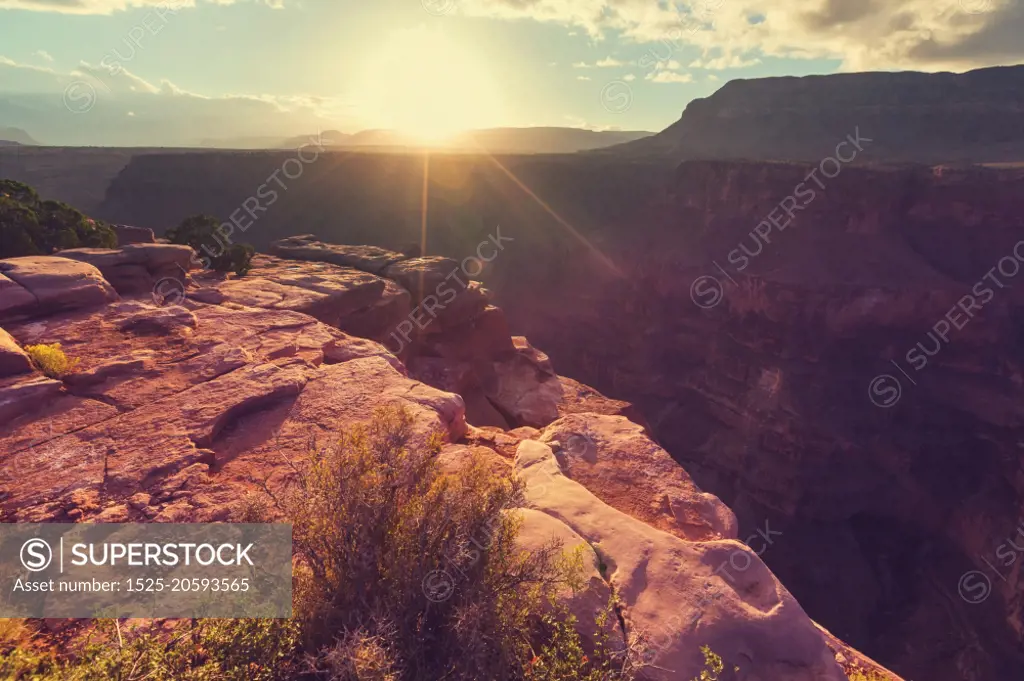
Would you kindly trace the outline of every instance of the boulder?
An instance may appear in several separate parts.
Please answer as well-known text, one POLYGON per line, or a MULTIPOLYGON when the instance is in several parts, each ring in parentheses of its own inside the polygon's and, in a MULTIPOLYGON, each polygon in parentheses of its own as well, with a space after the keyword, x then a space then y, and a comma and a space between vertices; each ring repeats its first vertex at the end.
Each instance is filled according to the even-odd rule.
POLYGON ((572 530, 569 526, 552 516, 529 508, 509 511, 520 515, 521 522, 516 539, 517 546, 525 550, 538 551, 557 544, 564 553, 571 554, 577 550, 581 551, 583 572, 579 576, 582 586, 577 592, 565 587, 556 597, 556 602, 567 609, 576 619, 576 629, 584 638, 584 645, 591 647, 599 633, 607 640, 609 649, 620 650, 625 647, 625 633, 621 629, 615 612, 608 609, 614 605, 610 586, 601 574, 602 565, 598 555, 585 539, 572 530), (603 614, 605 622, 602 629, 599 625, 603 614))
POLYGON ((60 394, 62 387, 61 381, 37 375, 15 375, 0 379, 0 424, 9 422, 22 413, 37 410, 60 394))
POLYGON ((687 540, 735 539, 737 535, 737 520, 733 512, 715 496, 701 491, 683 468, 668 453, 649 438, 642 427, 621 416, 593 414, 573 414, 559 419, 547 427, 537 439, 549 445, 555 453, 564 475, 580 483, 605 503, 650 525, 687 540))
POLYGON ((312 235, 299 235, 272 242, 270 248, 271 254, 294 260, 316 261, 354 268, 375 274, 381 274, 389 265, 404 259, 406 255, 385 249, 372 246, 352 246, 324 243, 319 241, 312 235))
POLYGON ((401 321, 407 319, 412 309, 410 293, 391 280, 383 279, 385 286, 379 298, 366 307, 350 313, 339 319, 338 328, 350 334, 389 344, 397 349, 400 341, 390 336, 401 321))
POLYGON ((399 261, 389 266, 383 271, 383 275, 395 281, 411 293, 414 304, 412 319, 420 330, 430 333, 468 321, 480 315, 489 303, 490 293, 477 282, 471 281, 455 260, 436 256, 427 256, 399 261))
POLYGON ((26 289, 0 273, 0 319, 7 317, 12 317, 21 312, 34 308, 38 302, 35 296, 26 289))
POLYGON ((95 266, 120 294, 133 294, 149 292, 160 279, 171 278, 185 281, 188 271, 195 267, 194 251, 188 245, 148 243, 133 243, 115 249, 83 248, 58 251, 59 256, 85 262, 95 266))
POLYGON ((155 243, 155 235, 152 229, 125 225, 113 225, 119 246, 124 246, 129 244, 144 243, 155 243))
POLYGON ((691 542, 652 527, 604 503, 582 485, 566 476, 550 446, 530 439, 519 444, 515 466, 526 487, 526 505, 561 522, 595 549, 606 568, 607 579, 618 596, 627 632, 643 632, 649 641, 644 674, 653 681, 675 681, 697 677, 704 667, 701 646, 708 646, 723 659, 727 669, 739 666, 742 678, 778 681, 847 681, 820 631, 752 550, 734 540, 691 542))
POLYGON ((521 337, 516 340, 515 353, 508 358, 492 364, 494 379, 485 383, 484 390, 488 398, 514 426, 544 427, 559 417, 559 405, 562 400, 562 389, 558 377, 553 371, 547 356, 531 347, 526 339, 521 337))
POLYGON ((0 379, 13 375, 27 373, 33 370, 33 366, 29 357, 8 332, 0 327, 0 379))
MULTIPOLYGON (((119 299, 116 291, 104 278, 96 267, 86 263, 62 257, 44 256, 27 256, 0 261, 0 274, 24 289, 34 297, 35 305, 15 304, 4 315, 23 314, 37 315, 56 311, 102 305, 119 299)), ((27 302, 23 295, 14 289, 15 299, 27 302)), ((2 281, 0 286, 7 288, 2 281)), ((3 291, 5 297, 9 291, 3 291)))
POLYGON ((201 288, 189 292, 189 297, 200 302, 221 305, 227 303, 268 309, 289 310, 305 313, 337 328, 350 315, 362 311, 379 302, 386 289, 386 280, 360 270, 323 263, 291 262, 268 256, 258 256, 253 259, 253 268, 245 277, 237 278, 211 272, 196 276, 196 282, 201 288))

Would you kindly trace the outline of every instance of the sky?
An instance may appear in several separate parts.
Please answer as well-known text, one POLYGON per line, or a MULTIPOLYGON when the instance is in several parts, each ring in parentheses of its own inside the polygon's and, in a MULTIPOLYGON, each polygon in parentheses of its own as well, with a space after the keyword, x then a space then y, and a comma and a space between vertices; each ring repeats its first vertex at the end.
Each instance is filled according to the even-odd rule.
POLYGON ((430 140, 464 128, 535 125, 659 131, 677 120, 689 100, 708 96, 732 79, 869 70, 964 71, 981 66, 1024 63, 1024 1, 1010 0, 698 0, 689 3, 651 0, 113 0, 0 0, 0 127, 17 126, 45 144, 192 144, 207 138, 298 135, 328 128, 348 132, 376 128, 395 128, 430 140))

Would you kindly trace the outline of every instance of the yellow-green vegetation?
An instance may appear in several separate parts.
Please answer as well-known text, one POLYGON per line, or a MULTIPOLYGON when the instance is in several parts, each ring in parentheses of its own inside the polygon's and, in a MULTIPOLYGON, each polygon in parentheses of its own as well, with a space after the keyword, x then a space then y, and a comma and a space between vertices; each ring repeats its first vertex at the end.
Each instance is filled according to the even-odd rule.
POLYGON ((50 378, 60 379, 72 372, 80 362, 80 358, 69 358, 64 352, 60 343, 53 344, 29 345, 24 348, 31 359, 36 368, 50 378))
POLYGON ((295 659, 296 625, 292 621, 260 619, 236 620, 205 619, 182 621, 172 634, 123 634, 115 620, 97 620, 88 638, 72 658, 62 659, 24 646, 5 651, 0 647, 0 679, 7 681, 281 681, 294 677, 299 668, 295 659))
POLYGON ((883 675, 877 672, 871 671, 865 673, 865 672, 858 670, 848 674, 848 681, 889 681, 889 677, 883 675))
MULTIPOLYGON (((725 666, 722 658, 711 650, 707 645, 701 647, 705 663, 705 669, 701 671, 699 676, 691 680, 693 681, 719 681, 725 666)), ((734 667, 733 671, 739 671, 739 667, 734 667)))

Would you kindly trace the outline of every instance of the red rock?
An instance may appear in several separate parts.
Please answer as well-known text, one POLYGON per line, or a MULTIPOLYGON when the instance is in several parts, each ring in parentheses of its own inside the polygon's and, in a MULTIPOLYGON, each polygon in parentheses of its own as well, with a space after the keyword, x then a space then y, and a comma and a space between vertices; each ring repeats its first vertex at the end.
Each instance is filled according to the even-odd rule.
POLYGON ((34 308, 38 302, 35 296, 26 289, 0 273, 0 319, 12 317, 18 313, 34 308))
POLYGON ((8 422, 21 413, 38 409, 61 393, 62 385, 61 381, 34 374, 22 374, 0 379, 0 424, 8 422))
POLYGON ((537 439, 553 448, 564 475, 580 483, 605 503, 652 526, 691 541, 736 538, 737 522, 735 515, 715 496, 701 491, 682 467, 663 449, 648 438, 643 427, 623 417, 593 414, 574 414, 559 419, 547 427, 537 439))
MULTIPOLYGON (((48 256, 28 256, 0 261, 0 274, 27 290, 34 298, 35 304, 28 308, 19 303, 3 314, 9 318, 16 314, 29 314, 36 315, 63 310, 102 305, 117 300, 118 295, 95 267, 70 259, 48 256)), ((15 292, 18 300, 24 300, 23 296, 15 292)), ((9 291, 4 291, 4 296, 8 295, 9 291)))
POLYGON ((119 246, 123 246, 136 243, 155 243, 155 237, 153 229, 137 227, 126 225, 113 225, 119 246))
POLYGON ((8 332, 0 327, 0 378, 32 371, 33 367, 30 359, 8 332))
POLYGON ((847 679, 822 635, 793 598, 749 548, 733 540, 691 542, 653 528, 607 505, 576 481, 567 478, 549 446, 529 439, 519 446, 515 468, 526 485, 528 507, 544 513, 561 522, 589 544, 607 566, 607 578, 620 600, 627 631, 644 632, 649 638, 651 666, 644 670, 645 676, 656 681, 672 681, 697 677, 704 666, 700 646, 707 645, 728 663, 740 665, 748 677, 782 681, 804 679, 843 681, 847 679), (720 568, 734 562, 746 567, 725 573, 720 568))
POLYGON ((388 266, 406 257, 400 253, 371 246, 350 246, 324 243, 318 241, 311 235, 301 235, 273 242, 270 248, 272 254, 295 260, 326 262, 345 267, 351 267, 379 275, 388 266))
POLYGON ((341 321, 351 314, 361 311, 378 302, 386 287, 384 279, 357 270, 323 263, 294 263, 267 256, 258 256, 253 259, 253 268, 245 277, 233 278, 211 272, 195 277, 200 289, 188 292, 189 297, 200 302, 215 304, 234 303, 242 306, 302 312, 333 326, 338 326, 341 321))

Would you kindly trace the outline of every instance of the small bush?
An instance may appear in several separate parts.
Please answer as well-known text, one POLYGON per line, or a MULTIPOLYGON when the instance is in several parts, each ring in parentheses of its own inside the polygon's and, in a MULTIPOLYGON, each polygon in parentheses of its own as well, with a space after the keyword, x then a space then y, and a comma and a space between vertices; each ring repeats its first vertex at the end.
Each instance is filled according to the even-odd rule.
POLYGON ((4 653, 0 650, 0 678, 21 681, 185 681, 281 681, 295 677, 297 668, 293 658, 296 639, 295 625, 287 620, 248 619, 243 620, 204 619, 181 622, 171 633, 145 633, 123 636, 115 620, 100 620, 79 653, 69 660, 61 660, 25 647, 4 653))
POLYGON ((42 254, 47 255, 61 249, 89 247, 114 248, 117 244, 116 234, 111 226, 101 221, 91 219, 75 209, 58 201, 44 200, 28 185, 10 180, 0 180, 0 258, 42 254))
POLYGON ((233 243, 223 235, 220 222, 215 218, 208 215, 193 215, 185 219, 179 225, 168 230, 165 235, 172 243, 188 245, 196 251, 197 257, 206 268, 222 272, 234 271, 238 276, 244 276, 251 268, 251 261, 255 252, 251 245, 233 243))
POLYGON ((522 518, 513 511, 522 503, 522 484, 517 480, 497 477, 481 465, 471 465, 454 475, 444 474, 438 463, 439 437, 420 447, 411 446, 411 418, 403 411, 381 410, 368 427, 355 430, 325 447, 317 447, 289 489, 273 496, 277 508, 293 521, 293 547, 298 560, 295 609, 304 623, 305 648, 315 652, 313 666, 337 681, 413 681, 499 679, 611 680, 619 676, 593 676, 589 670, 600 668, 573 652, 565 655, 558 643, 567 641, 581 650, 571 619, 541 618, 557 591, 579 580, 573 573, 576 561, 566 559, 557 543, 526 552, 514 544, 522 518), (536 674, 542 667, 558 674, 536 674))
POLYGON ((45 345, 29 345, 24 348, 38 370, 50 378, 60 379, 71 373, 80 362, 80 358, 69 358, 64 352, 60 343, 45 345))

